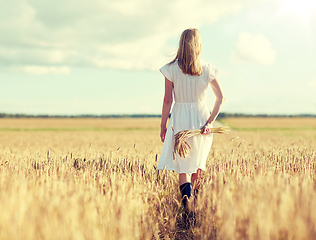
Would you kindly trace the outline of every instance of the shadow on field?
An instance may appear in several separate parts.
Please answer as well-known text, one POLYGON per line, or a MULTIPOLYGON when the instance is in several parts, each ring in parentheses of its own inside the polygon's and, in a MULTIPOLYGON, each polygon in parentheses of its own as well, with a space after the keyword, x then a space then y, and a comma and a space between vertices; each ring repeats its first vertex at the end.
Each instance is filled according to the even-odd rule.
POLYGON ((217 239, 217 235, 218 230, 215 225, 212 219, 208 219, 203 212, 203 208, 198 206, 199 202, 197 198, 193 196, 191 199, 191 210, 186 212, 181 205, 178 205, 178 209, 174 209, 174 218, 173 220, 166 218, 160 220, 163 220, 159 227, 160 230, 158 235, 160 239, 190 240, 206 239, 211 240, 217 239), (205 227, 209 228, 205 231, 205 227), (207 232, 207 236, 203 235, 207 232), (206 224, 204 223, 209 222, 206 224))

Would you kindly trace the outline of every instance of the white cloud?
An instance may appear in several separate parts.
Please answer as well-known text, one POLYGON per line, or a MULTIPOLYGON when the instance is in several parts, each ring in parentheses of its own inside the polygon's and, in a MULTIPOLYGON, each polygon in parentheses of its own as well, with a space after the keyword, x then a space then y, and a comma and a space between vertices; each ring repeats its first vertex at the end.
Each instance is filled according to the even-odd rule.
POLYGON ((0 47, 0 59, 8 64, 14 64, 18 62, 23 65, 36 64, 60 64, 65 62, 72 57, 77 53, 74 51, 48 48, 34 47, 9 46, 6 47, 0 47))
POLYGON ((70 68, 67 66, 56 67, 54 66, 42 66, 30 65, 32 66, 15 67, 13 70, 16 72, 24 73, 33 75, 52 74, 62 74, 66 75, 70 73, 70 68))
POLYGON ((125 69, 156 69, 170 59, 164 53, 170 52, 167 42, 170 37, 178 36, 186 27, 200 27, 206 24, 211 24, 228 15, 236 13, 245 7, 261 0, 215 0, 211 1, 205 0, 192 1, 188 0, 163 0, 159 1, 153 0, 123 0, 107 1, 95 0, 87 1, 65 0, 48 1, 38 0, 9 0, 11 1, 0 1, 0 67, 6 67, 13 69, 31 69, 23 72, 42 74, 55 72, 63 73, 68 72, 63 67, 80 66, 125 69))
POLYGON ((269 40, 262 34, 252 34, 247 32, 243 32, 239 34, 239 38, 234 50, 231 55, 231 61, 236 64, 253 63, 265 65, 272 65, 275 61, 276 55, 276 51, 272 48, 269 40))

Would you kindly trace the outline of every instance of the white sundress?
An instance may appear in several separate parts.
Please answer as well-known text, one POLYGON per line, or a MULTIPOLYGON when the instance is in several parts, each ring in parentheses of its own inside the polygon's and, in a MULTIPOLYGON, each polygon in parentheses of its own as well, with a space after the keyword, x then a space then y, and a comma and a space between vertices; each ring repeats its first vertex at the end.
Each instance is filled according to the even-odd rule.
POLYGON ((197 172, 197 169, 205 170, 206 162, 212 143, 213 135, 200 135, 192 137, 187 140, 192 150, 189 149, 189 156, 181 159, 178 153, 173 154, 174 148, 174 136, 178 131, 193 129, 199 129, 204 126, 210 115, 210 112, 205 101, 205 92, 210 83, 218 74, 219 70, 210 64, 201 61, 202 73, 200 76, 193 76, 188 74, 184 74, 178 65, 177 60, 172 64, 167 64, 160 69, 160 72, 169 80, 173 83, 174 87, 173 91, 174 99, 174 104, 172 108, 171 115, 157 169, 161 169, 172 170, 178 173, 193 173, 197 172))

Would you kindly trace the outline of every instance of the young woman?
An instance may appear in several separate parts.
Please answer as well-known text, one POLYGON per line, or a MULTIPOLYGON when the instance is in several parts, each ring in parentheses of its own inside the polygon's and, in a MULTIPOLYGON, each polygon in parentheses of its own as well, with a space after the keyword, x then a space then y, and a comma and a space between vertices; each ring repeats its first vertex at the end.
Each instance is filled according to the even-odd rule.
POLYGON ((182 197, 182 203, 186 209, 188 199, 191 195, 192 184, 196 191, 200 186, 201 171, 205 170, 206 160, 210 150, 212 142, 212 136, 210 129, 218 114, 224 98, 221 88, 217 79, 218 70, 210 64, 200 61, 201 45, 201 38, 198 29, 186 29, 182 34, 179 42, 179 46, 177 54, 174 60, 164 66, 160 70, 165 78, 165 92, 162 111, 160 138, 163 143, 162 151, 157 169, 161 169, 172 170, 179 173, 179 184, 182 197), (189 156, 183 159, 176 153, 174 153, 174 134, 180 131, 190 129, 203 129, 202 135, 195 136, 187 140, 191 147, 189 156), (205 101, 205 91, 210 84, 216 97, 216 100, 211 115, 205 101), (174 103, 168 127, 166 125, 173 101, 174 99, 174 103))

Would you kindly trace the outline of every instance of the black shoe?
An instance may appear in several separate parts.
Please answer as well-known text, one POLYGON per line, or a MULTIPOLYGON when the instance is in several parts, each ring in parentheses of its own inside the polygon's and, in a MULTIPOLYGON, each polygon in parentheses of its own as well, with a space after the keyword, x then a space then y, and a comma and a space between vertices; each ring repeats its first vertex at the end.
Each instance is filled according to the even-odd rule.
POLYGON ((182 203, 184 207, 184 209, 186 209, 188 205, 188 200, 191 196, 192 183, 185 183, 180 186, 180 190, 182 197, 182 203))

